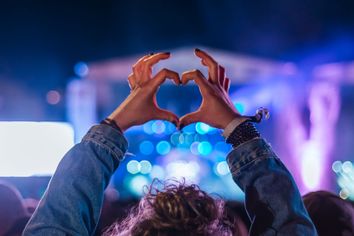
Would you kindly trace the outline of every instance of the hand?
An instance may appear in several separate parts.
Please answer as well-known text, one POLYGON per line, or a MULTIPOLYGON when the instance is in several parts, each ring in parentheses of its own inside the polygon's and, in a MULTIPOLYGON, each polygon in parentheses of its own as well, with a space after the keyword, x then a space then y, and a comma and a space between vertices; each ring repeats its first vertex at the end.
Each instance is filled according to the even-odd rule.
POLYGON ((173 80, 175 84, 179 85, 180 83, 179 75, 175 72, 167 69, 162 69, 154 76, 152 76, 152 66, 159 62, 159 61, 170 57, 170 53, 158 53, 151 55, 147 55, 139 59, 133 67, 133 73, 129 75, 128 79, 131 90, 130 94, 125 100, 109 117, 110 119, 114 120, 119 127, 124 131, 133 126, 143 124, 148 121, 156 119, 165 120, 172 122, 177 126, 179 120, 177 116, 171 112, 159 108, 156 99, 157 92, 161 84, 168 78, 173 80))
POLYGON ((183 73, 182 78, 182 84, 185 85, 191 80, 195 81, 199 88, 202 96, 202 103, 197 111, 186 115, 180 118, 180 129, 192 123, 199 122, 203 122, 217 128, 224 129, 230 122, 236 118, 240 119, 240 123, 247 119, 241 116, 232 103, 228 94, 230 85, 230 79, 226 78, 225 73, 225 69, 216 62, 213 58, 203 51, 196 49, 195 51, 195 55, 202 59, 202 64, 208 67, 208 80, 206 80, 203 74, 198 70, 194 70, 183 73))

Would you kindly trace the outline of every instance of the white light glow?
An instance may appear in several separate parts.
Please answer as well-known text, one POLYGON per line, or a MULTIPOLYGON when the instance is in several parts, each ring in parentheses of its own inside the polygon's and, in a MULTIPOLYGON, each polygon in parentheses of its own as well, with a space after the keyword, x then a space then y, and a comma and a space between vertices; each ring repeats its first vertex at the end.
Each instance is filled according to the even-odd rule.
POLYGON ((59 162, 67 151, 74 145, 74 132, 72 127, 68 123, 50 122, 0 122, 0 176, 21 176, 44 175, 52 175, 54 172, 59 162))

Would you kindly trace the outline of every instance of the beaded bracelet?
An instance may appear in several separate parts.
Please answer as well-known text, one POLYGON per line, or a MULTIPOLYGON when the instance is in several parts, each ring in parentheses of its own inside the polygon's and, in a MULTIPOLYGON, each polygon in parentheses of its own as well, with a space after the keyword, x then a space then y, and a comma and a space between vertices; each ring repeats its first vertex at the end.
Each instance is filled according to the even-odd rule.
POLYGON ((230 135, 226 140, 226 144, 227 143, 231 144, 234 149, 243 143, 244 143, 255 138, 256 138, 260 137, 260 133, 259 133, 254 125, 254 124, 249 121, 245 121, 235 128, 230 135))

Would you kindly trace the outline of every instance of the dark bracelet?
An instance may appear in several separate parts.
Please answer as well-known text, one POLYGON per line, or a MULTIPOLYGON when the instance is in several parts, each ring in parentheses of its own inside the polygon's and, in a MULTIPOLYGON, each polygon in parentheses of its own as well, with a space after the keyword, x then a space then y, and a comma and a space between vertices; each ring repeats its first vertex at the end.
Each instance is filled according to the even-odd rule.
POLYGON ((226 138, 226 143, 228 143, 230 144, 235 148, 244 143, 255 138, 256 138, 260 137, 260 133, 259 133, 254 125, 254 124, 249 121, 245 121, 235 128, 227 139, 226 138))
POLYGON ((121 129, 116 123, 115 121, 109 118, 106 118, 100 122, 100 124, 104 124, 110 126, 115 129, 119 131, 121 133, 123 133, 121 129))

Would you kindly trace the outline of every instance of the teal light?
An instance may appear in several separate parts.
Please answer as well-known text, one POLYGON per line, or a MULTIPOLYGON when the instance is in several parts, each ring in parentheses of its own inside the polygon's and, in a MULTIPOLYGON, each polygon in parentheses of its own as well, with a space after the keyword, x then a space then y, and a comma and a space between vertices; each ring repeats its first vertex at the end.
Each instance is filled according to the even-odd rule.
POLYGON ((152 131, 157 134, 161 134, 165 132, 166 128, 166 126, 164 122, 159 120, 155 121, 154 121, 151 127, 152 131))
POLYGON ((244 114, 245 110, 245 108, 244 104, 240 103, 236 103, 238 102, 234 103, 234 105, 239 113, 242 114, 244 114))
POLYGON ((206 141, 202 141, 204 142, 200 142, 198 145, 198 151, 200 154, 205 156, 210 154, 212 150, 212 147, 210 143, 206 141))
POLYGON ((161 155, 165 155, 169 153, 171 149, 171 146, 169 142, 165 141, 160 141, 156 146, 156 151, 161 155))
POLYGON ((196 123, 195 129, 197 133, 202 134, 202 135, 208 133, 210 131, 211 127, 208 125, 204 123, 200 122, 196 123))

